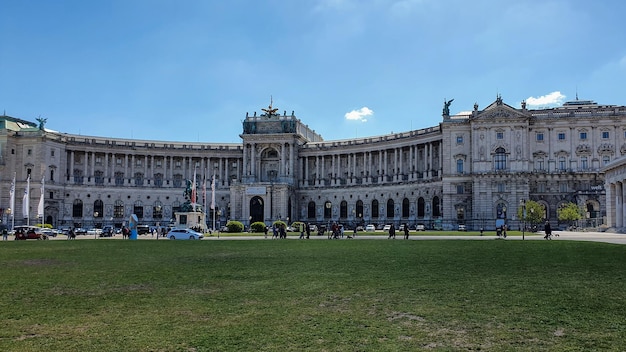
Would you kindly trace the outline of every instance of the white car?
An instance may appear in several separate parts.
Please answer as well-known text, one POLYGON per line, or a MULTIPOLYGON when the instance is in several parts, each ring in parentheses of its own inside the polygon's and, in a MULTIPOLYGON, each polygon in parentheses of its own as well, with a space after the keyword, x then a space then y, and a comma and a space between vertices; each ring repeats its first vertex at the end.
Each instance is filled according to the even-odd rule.
POLYGON ((387 226, 386 224, 383 228, 383 232, 384 232, 388 233, 391 227, 391 226, 389 223, 387 226))
POLYGON ((425 227, 424 224, 417 224, 416 227, 416 231, 425 231, 425 227))
POLYGON ((192 240, 201 239, 204 237, 203 234, 190 229, 175 229, 177 228, 170 230, 167 235, 170 240, 192 240))
POLYGON ((102 230, 97 228, 90 228, 92 229, 88 229, 86 233, 87 235, 96 236, 102 234, 102 230))
POLYGON ((366 226, 365 229, 366 232, 375 232, 376 230, 375 226, 376 225, 370 224, 366 226))

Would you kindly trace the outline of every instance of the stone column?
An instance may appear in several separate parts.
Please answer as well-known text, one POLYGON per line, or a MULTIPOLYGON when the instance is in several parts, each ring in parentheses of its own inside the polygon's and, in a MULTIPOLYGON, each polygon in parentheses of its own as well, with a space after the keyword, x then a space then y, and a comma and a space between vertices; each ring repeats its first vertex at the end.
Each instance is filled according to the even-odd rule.
POLYGON ((69 171, 69 180, 72 180, 69 182, 73 183, 75 182, 74 177, 74 171, 75 157, 75 153, 74 151, 70 151, 70 163, 68 173, 69 171))
POLYGON ((616 214, 615 219, 615 227, 619 228, 623 227, 624 222, 623 221, 623 194, 624 190, 622 182, 616 182, 615 189, 615 202, 616 206, 615 211, 616 214))

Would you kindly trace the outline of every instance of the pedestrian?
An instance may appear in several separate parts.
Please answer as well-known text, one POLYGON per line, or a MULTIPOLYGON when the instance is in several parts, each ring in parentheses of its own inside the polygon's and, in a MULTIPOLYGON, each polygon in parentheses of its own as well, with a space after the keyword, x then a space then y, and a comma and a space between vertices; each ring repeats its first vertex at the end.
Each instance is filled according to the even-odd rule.
POLYGON ((404 239, 409 239, 409 228, 407 223, 405 223, 404 226, 404 239))
POLYGON ((342 240, 344 237, 344 226, 342 225, 339 226, 340 236, 342 240))
POLYGON ((276 224, 274 224, 272 228, 273 234, 272 239, 277 238, 278 238, 278 229, 276 224))
POLYGON ((73 228, 70 228, 69 232, 68 233, 68 239, 70 240, 74 240, 76 237, 76 235, 73 228))
POLYGON ((309 239, 310 237, 310 225, 309 223, 305 223, 306 229, 306 239, 309 239))
POLYGON ((269 227, 267 226, 265 226, 264 231, 264 237, 267 238, 268 234, 269 227))
POLYGON ((393 224, 391 224, 389 230, 389 235, 388 239, 392 239, 391 238, 395 239, 395 225, 393 224))
POLYGON ((546 221, 545 225, 544 226, 544 230, 545 234, 544 239, 551 239, 552 232, 551 227, 549 221, 546 221))
POLYGON ((503 232, 503 237, 506 238, 507 236, 507 225, 503 225, 503 229, 502 234, 503 232))
POLYGON ((7 241, 8 239, 8 231, 6 227, 5 228, 4 227, 2 231, 3 237, 3 241, 7 241))
POLYGON ((484 230, 482 226, 480 229, 480 236, 484 236, 483 235, 484 230))
POLYGON ((299 239, 304 239, 305 234, 304 225, 305 224, 300 223, 300 235, 299 239))

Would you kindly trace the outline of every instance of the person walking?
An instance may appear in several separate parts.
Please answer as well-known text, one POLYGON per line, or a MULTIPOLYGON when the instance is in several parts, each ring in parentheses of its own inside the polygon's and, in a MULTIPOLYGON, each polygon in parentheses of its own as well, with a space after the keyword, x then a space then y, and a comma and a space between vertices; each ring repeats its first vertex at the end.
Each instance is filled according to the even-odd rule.
POLYGON ((395 239, 395 225, 393 224, 391 224, 389 230, 389 235, 388 239, 392 239, 391 238, 395 239))
POLYGON ((409 239, 409 227, 407 223, 405 223, 404 226, 404 239, 409 239))
POLYGON ((544 226, 544 230, 545 234, 544 239, 546 239, 550 240, 551 238, 552 232, 551 227, 549 221, 546 221, 545 225, 544 226))
POLYGON ((8 239, 8 231, 6 227, 4 229, 3 227, 2 233, 3 237, 3 241, 7 241, 8 239))
POLYGON ((309 239, 310 237, 310 225, 307 221, 307 223, 305 223, 306 228, 305 232, 306 230, 306 239, 309 239))
POLYGON ((305 237, 305 233, 304 224, 300 223, 300 235, 299 239, 304 239, 305 237))

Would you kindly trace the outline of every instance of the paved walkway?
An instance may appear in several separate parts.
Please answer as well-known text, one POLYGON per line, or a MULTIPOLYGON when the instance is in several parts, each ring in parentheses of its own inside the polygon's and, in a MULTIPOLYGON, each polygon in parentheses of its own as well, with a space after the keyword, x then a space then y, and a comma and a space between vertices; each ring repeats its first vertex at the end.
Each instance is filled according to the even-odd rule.
MULTIPOLYGON (((552 239, 556 241, 563 240, 590 241, 620 244, 626 244, 626 234, 595 232, 582 232, 558 231, 559 236, 552 239)), ((477 235, 473 235, 471 232, 467 235, 424 235, 410 234, 410 240, 497 240, 498 238, 492 234, 483 236, 477 235)), ((212 241, 217 240, 271 240, 271 234, 267 239, 263 236, 230 236, 226 235, 218 236, 214 234, 203 239, 212 241)), ((383 240, 388 240, 386 235, 381 234, 379 235, 357 235, 356 240, 368 239, 383 240)), ((524 240, 538 241, 536 240, 545 241, 543 234, 535 233, 526 233, 524 240)), ((150 235, 138 236, 138 240, 156 240, 156 238, 150 235)), ((328 240, 326 235, 321 236, 311 235, 310 240, 328 240)), ((505 240, 511 240, 515 241, 522 240, 522 236, 514 235, 516 236, 508 236, 505 240)), ((104 238, 98 238, 98 240, 123 239, 119 234, 112 237, 104 238)), ((94 240, 94 236, 77 236, 77 240, 90 239, 94 240)), ((65 236, 61 235, 50 239, 55 240, 66 240, 65 236)), ((288 240, 297 240, 300 235, 289 235, 288 240)), ((396 235, 396 241, 403 240, 403 235, 396 235)), ((169 240, 162 237, 158 240, 169 240)), ((348 239, 345 236, 343 240, 348 239)))

